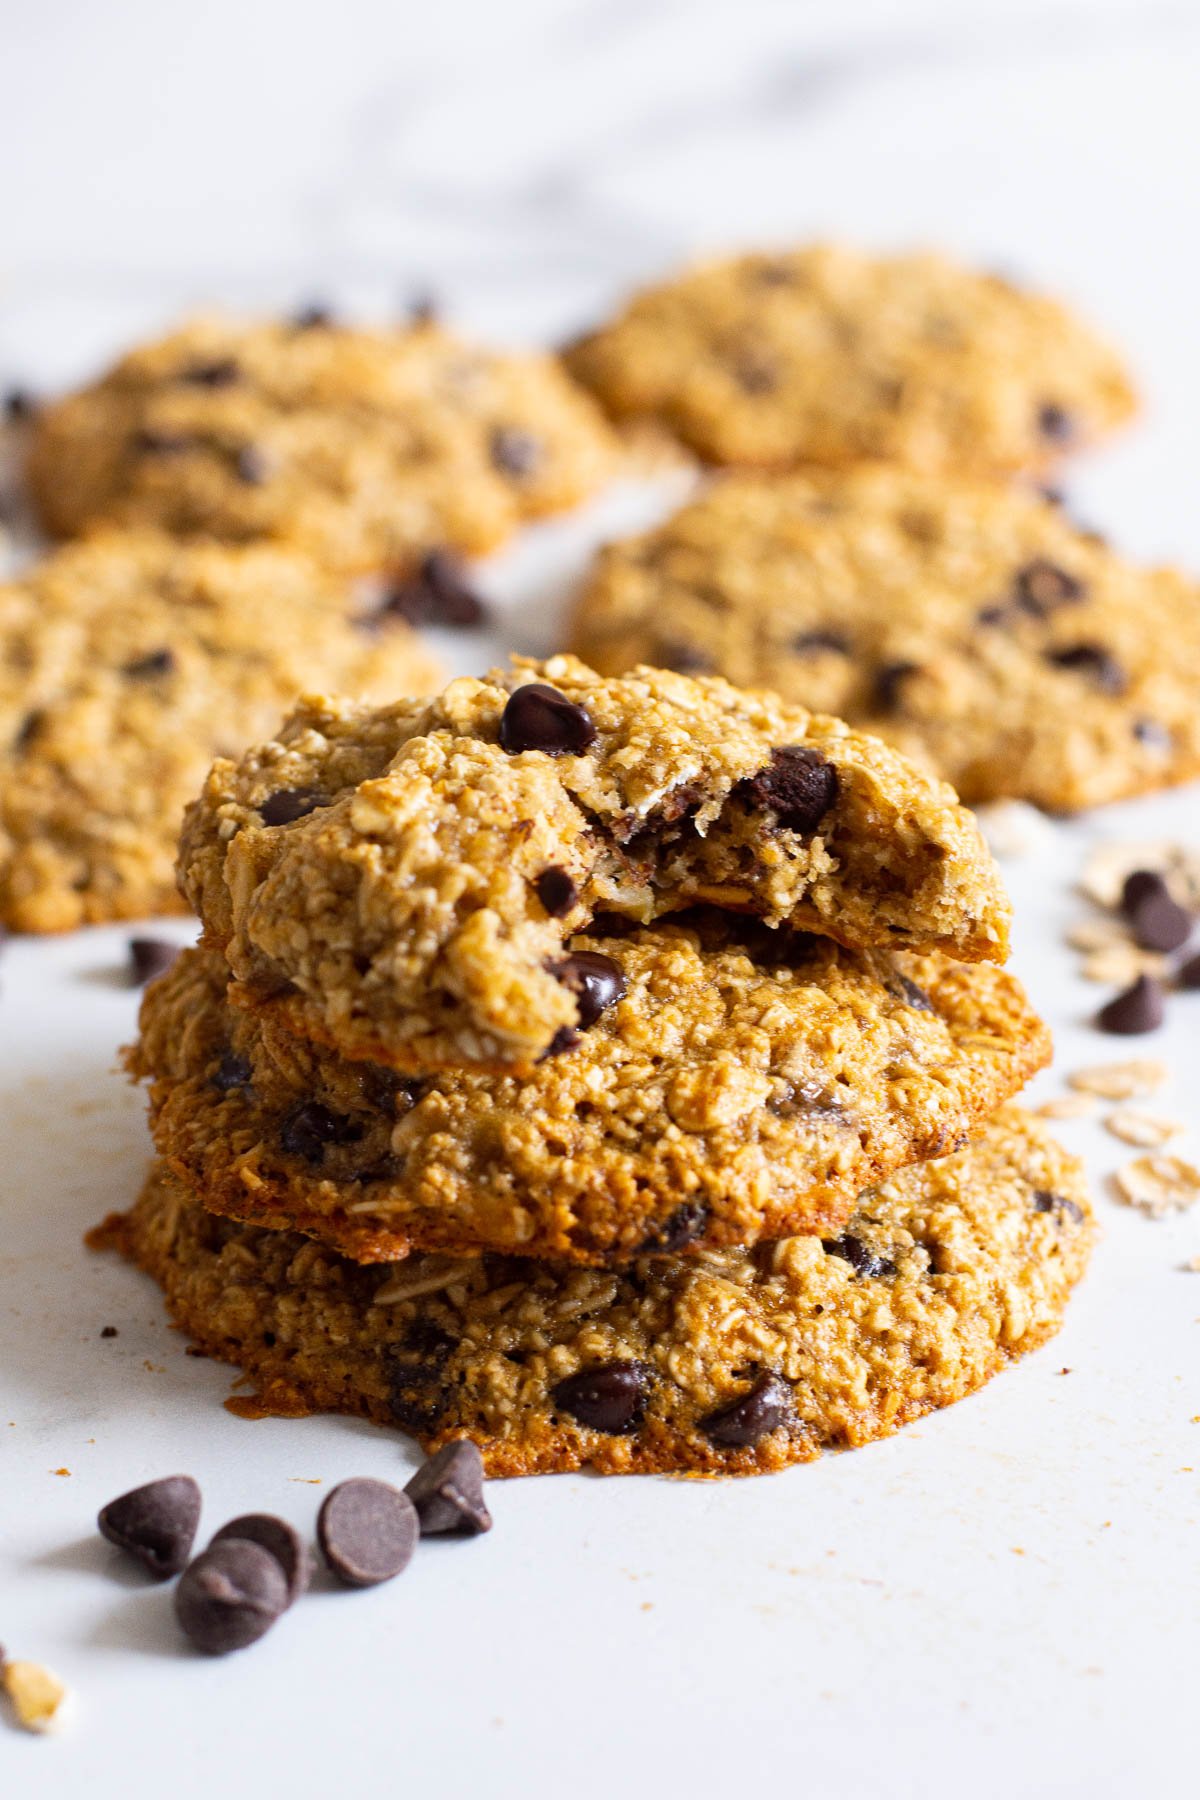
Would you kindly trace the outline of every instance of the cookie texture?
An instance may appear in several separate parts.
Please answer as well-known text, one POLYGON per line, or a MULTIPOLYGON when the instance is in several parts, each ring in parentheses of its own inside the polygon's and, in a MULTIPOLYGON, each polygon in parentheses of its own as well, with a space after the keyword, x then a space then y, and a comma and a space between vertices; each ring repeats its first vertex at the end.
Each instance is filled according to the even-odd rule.
POLYGON ((179 876, 213 943, 223 947, 251 1005, 271 1008, 295 1032, 400 1069, 465 1064, 528 1070, 607 1003, 578 963, 563 959, 563 942, 600 911, 642 922, 698 900, 819 931, 852 945, 942 948, 961 958, 1004 958, 1009 905, 975 824, 949 788, 839 722, 713 681, 645 669, 607 682, 570 657, 453 682, 438 699, 373 709, 332 700, 306 700, 275 740, 214 768, 182 831, 179 876))
POLYGON ((567 349, 566 364, 618 419, 654 420, 712 463, 783 468, 805 463, 838 466, 873 457, 929 471, 962 469, 985 474, 1041 469, 1124 422, 1136 408, 1130 379, 1117 353, 1059 304, 996 276, 969 271, 932 252, 875 258, 839 246, 821 245, 779 254, 751 254, 703 264, 638 293, 618 317, 567 349))
POLYGON ((365 629, 352 623, 348 593, 302 554, 269 546, 183 545, 155 532, 109 532, 59 550, 0 588, 0 923, 11 929, 41 932, 182 909, 172 870, 183 807, 193 798, 215 753, 229 754, 274 728, 283 712, 308 687, 331 681, 359 694, 429 690, 437 674, 410 629, 396 621, 365 629))
POLYGON ((73 535, 100 522, 209 534, 234 543, 266 538, 303 549, 334 569, 408 568, 435 547, 480 552, 508 537, 522 521, 572 505, 596 489, 608 474, 614 443, 603 415, 548 356, 499 354, 465 342, 432 323, 391 330, 352 329, 329 321, 251 322, 207 316, 126 355, 98 381, 39 412, 33 431, 27 472, 44 525, 56 534, 73 535))
POLYGON ((1056 811, 1076 810, 1200 774, 1200 587, 1171 568, 1138 568, 1039 495, 963 478, 934 479, 897 469, 863 466, 853 470, 723 479, 656 529, 602 550, 577 605, 572 639, 580 654, 608 675, 647 661, 773 687, 786 699, 842 716, 937 770, 970 802, 1017 796, 1056 811))
POLYGON ((293 1232, 275 1232, 214 1217, 160 1164, 130 1214, 108 1220, 91 1241, 123 1249, 162 1285, 172 1315, 209 1353, 241 1365, 261 1386, 257 1402, 232 1404, 262 1413, 340 1409, 402 1428, 430 1449, 461 1435, 477 1441, 491 1476, 569 1470, 750 1474, 812 1459, 826 1449, 861 1445, 964 1396, 1054 1333, 1090 1252, 1094 1230, 1081 1167, 1024 1114, 1009 1107, 963 1152, 917 1166, 864 1196, 845 1230, 836 1237, 800 1236, 754 1249, 642 1258, 623 1270, 588 1269, 509 1257, 411 1259, 396 1268, 359 1266, 293 1232))
POLYGON ((523 1079, 457 1071, 409 1081, 374 1063, 348 1061, 282 1029, 269 1017, 228 1004, 229 968, 214 950, 187 951, 146 994, 129 1070, 149 1083, 152 1132, 160 1154, 210 1208, 274 1227, 300 1227, 360 1261, 397 1260, 411 1250, 496 1251, 597 1262, 656 1248, 676 1250, 840 1229, 864 1187, 913 1160, 951 1151, 1049 1059, 1050 1037, 1013 977, 998 968, 893 952, 848 952, 827 939, 768 930, 711 913, 618 936, 595 931, 571 941, 571 952, 605 956, 619 969, 624 994, 577 1041, 523 1079))

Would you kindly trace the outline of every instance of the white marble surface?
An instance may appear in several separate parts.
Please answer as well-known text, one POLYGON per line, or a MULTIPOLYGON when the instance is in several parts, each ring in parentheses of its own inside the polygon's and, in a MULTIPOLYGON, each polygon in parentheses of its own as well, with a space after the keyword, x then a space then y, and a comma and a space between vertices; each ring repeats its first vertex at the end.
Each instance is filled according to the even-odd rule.
MULTIPOLYGON (((13 1651, 54 1662, 80 1692, 75 1730, 56 1744, 0 1737, 0 1780, 13 1795, 112 1797, 391 1794, 416 1784, 501 1796, 801 1791, 818 1797, 1185 1794, 1194 1791, 1200 1279, 1181 1267, 1200 1246, 1196 1217, 1151 1225, 1112 1203, 1106 1181, 1125 1153, 1093 1123, 1061 1128, 1090 1159, 1106 1234, 1093 1271, 1058 1342, 976 1398, 883 1446, 752 1484, 525 1482, 497 1491, 491 1540, 429 1549, 397 1587, 364 1597, 321 1592, 236 1663, 202 1664, 179 1653, 162 1592, 117 1579, 88 1522, 113 1491, 171 1466, 193 1467, 208 1493, 207 1526, 251 1505, 310 1521, 321 1486, 351 1471, 403 1477, 412 1455, 389 1436, 337 1420, 245 1425, 220 1410, 228 1376, 184 1356, 145 1283, 79 1247, 81 1229, 130 1194, 146 1153, 138 1101, 109 1071, 134 1000, 105 982, 126 934, 112 931, 9 948, 0 989, 0 1596, 0 1635, 13 1651)), ((879 246, 929 240, 1064 290, 1126 341, 1148 392, 1145 425, 1068 477, 1077 506, 1136 551, 1200 561, 1200 520, 1194 500, 1200 352, 1195 324, 1200 10, 1191 4, 868 3, 515 0, 434 5, 46 0, 1 9, 0 379, 51 385, 82 373, 134 334, 195 303, 287 304, 317 295, 377 313, 428 286, 467 324, 520 341, 575 330, 626 284, 694 248, 829 232, 879 246)), ((1096 837, 1200 833, 1196 789, 1082 820, 1010 873, 1019 908, 1018 965, 1055 1027, 1064 1068, 1115 1052, 1087 1023, 1097 998, 1060 948, 1082 854, 1096 837)), ((534 534, 490 571, 509 641, 550 644, 557 597, 595 539, 661 504, 661 495, 626 492, 534 534)), ((1161 1042, 1176 1071, 1163 1107, 1196 1122, 1196 1012, 1177 1007, 1161 1042)), ((464 670, 492 647, 461 640, 451 651, 464 670)))

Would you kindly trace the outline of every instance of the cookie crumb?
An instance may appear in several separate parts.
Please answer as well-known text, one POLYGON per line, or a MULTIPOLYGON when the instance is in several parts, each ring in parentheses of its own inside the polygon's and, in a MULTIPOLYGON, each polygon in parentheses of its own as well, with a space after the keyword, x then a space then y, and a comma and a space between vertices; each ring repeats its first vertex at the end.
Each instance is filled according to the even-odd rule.
POLYGON ((1189 1209, 1200 1197, 1200 1169, 1176 1156, 1146 1156, 1137 1159, 1117 1172, 1114 1179, 1118 1193, 1125 1202, 1149 1217, 1158 1218, 1189 1209))
POLYGON ((1158 1148, 1183 1131, 1184 1127, 1179 1121, 1130 1109, 1120 1109, 1110 1113, 1104 1120, 1105 1128, 1121 1141, 1145 1148, 1158 1148))
POLYGON ((24 1729, 39 1734, 51 1733, 61 1725, 64 1708, 69 1698, 69 1691, 63 1682, 46 1666, 27 1660, 4 1661, 0 1674, 0 1681, 9 1700, 17 1723, 24 1729))
POLYGON ((1072 1089, 1115 1100, 1125 1100, 1154 1093, 1167 1082, 1169 1071, 1165 1063, 1152 1059, 1131 1059, 1124 1062, 1095 1065, 1071 1072, 1066 1079, 1072 1089))

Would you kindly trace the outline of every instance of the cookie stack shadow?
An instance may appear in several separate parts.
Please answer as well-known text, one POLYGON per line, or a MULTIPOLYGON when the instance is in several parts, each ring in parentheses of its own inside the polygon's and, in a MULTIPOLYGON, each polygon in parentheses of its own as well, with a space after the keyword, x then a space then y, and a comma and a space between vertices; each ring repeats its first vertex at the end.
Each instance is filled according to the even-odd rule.
POLYGON ((1080 1168, 1012 1098, 1051 1054, 1047 1029, 1005 968, 1008 902, 973 822, 949 789, 877 741, 769 697, 649 669, 609 680, 564 656, 388 707, 306 700, 272 742, 215 767, 184 825, 180 882, 204 921, 204 939, 147 991, 129 1069, 147 1084, 157 1160, 137 1204, 98 1233, 155 1277, 175 1318, 202 1347, 254 1377, 258 1412, 351 1411, 411 1433, 427 1448, 467 1435, 494 1476, 590 1467, 605 1472, 754 1473, 866 1442, 965 1395, 1054 1332, 1091 1249, 1092 1218, 1080 1168))

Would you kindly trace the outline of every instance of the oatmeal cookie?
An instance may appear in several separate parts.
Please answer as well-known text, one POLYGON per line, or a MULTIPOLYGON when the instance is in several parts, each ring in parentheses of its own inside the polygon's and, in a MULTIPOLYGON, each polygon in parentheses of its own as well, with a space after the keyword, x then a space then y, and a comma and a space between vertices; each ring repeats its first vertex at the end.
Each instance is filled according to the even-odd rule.
POLYGON ((1013 977, 997 968, 892 952, 849 952, 831 942, 707 913, 617 936, 594 930, 570 941, 569 953, 612 967, 623 993, 569 1051, 545 1061, 526 1079, 456 1071, 408 1081, 379 1064, 346 1061, 227 1001, 228 968, 215 950, 186 951, 143 1000, 140 1042, 127 1054, 130 1072, 148 1081, 157 1149, 209 1207, 249 1221, 307 1231, 360 1261, 397 1260, 411 1250, 490 1250, 595 1262, 657 1249, 748 1243, 793 1232, 839 1230, 863 1188, 911 1161, 951 1151, 1049 1059, 1050 1037, 1013 977))
POLYGON ((1004 959, 1009 907, 977 827, 950 789, 841 723, 725 684, 650 670, 605 681, 570 657, 454 682, 438 699, 373 709, 335 701, 306 701, 272 742, 216 766, 186 819, 180 854, 180 883, 243 984, 243 1003, 270 1008, 294 1030, 352 1055, 411 1069, 464 1064, 518 1071, 568 1044, 606 1002, 604 980, 563 955, 563 942, 601 911, 641 921, 698 901, 825 933, 853 947, 940 948, 965 959, 1004 959))
POLYGON ((929 252, 877 258, 827 244, 780 254, 750 254, 700 265, 635 295, 622 314, 566 350, 565 363, 617 419, 655 420, 710 462, 782 468, 807 463, 837 466, 872 457, 930 471, 965 470, 986 474, 1042 469, 1126 421, 1137 406, 1128 373, 1114 350, 1059 304, 994 275, 976 273, 929 252))
POLYGON ((97 382, 39 411, 28 456, 30 484, 44 524, 57 535, 73 535, 99 522, 209 534, 233 543, 268 538, 303 549, 333 569, 409 568, 433 548, 484 551, 510 535, 524 520, 573 505, 597 489, 609 473, 614 439, 600 411, 549 356, 499 354, 462 341, 431 322, 393 330, 352 329, 324 319, 258 323, 208 316, 127 354, 97 382))
POLYGON ((601 551, 578 605, 572 638, 579 653, 609 676, 646 661, 773 688, 786 699, 839 715, 937 769, 970 802, 1017 796, 1054 811, 1071 811, 1200 775, 1200 587, 1175 570, 1138 568, 1038 495, 956 477, 932 478, 886 467, 862 466, 853 470, 723 479, 658 528, 601 551))
POLYGON ((301 554, 270 546, 182 545, 159 533, 104 533, 51 555, 0 588, 0 923, 15 930, 43 932, 182 909, 172 870, 181 816, 215 754, 231 754, 270 730, 306 687, 333 680, 362 695, 430 689, 437 676, 413 632, 396 620, 361 629, 351 621, 347 591, 301 554))
POLYGON ((293 1232, 275 1232, 214 1217, 160 1164, 130 1214, 109 1219, 91 1241, 122 1249, 160 1282, 173 1317, 211 1354, 239 1364, 261 1385, 255 1412, 347 1411, 402 1428, 431 1449, 462 1435, 478 1442, 489 1474, 502 1476, 568 1470, 750 1474, 816 1458, 823 1450, 861 1445, 962 1397, 1053 1334, 1089 1256, 1094 1231, 1082 1170, 1028 1115, 1007 1107, 976 1142, 956 1155, 918 1165, 863 1196, 846 1229, 834 1237, 802 1236, 755 1248, 642 1258, 623 1270, 589 1269, 510 1257, 412 1258, 398 1267, 357 1265, 293 1232))

